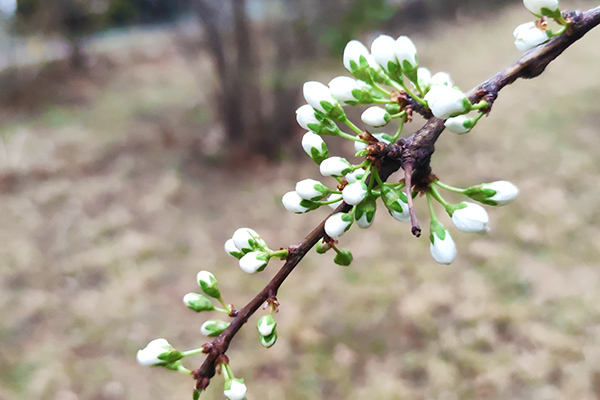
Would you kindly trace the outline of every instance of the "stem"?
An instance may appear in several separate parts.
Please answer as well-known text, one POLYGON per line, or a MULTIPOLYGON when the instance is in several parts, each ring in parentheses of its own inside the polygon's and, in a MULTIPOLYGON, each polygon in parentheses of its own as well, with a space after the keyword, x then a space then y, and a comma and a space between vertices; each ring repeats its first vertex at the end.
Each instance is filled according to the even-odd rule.
POLYGON ((474 104, 471 106, 471 110, 480 110, 480 109, 488 107, 488 105, 487 101, 483 100, 482 100, 476 104, 474 104))
POLYGON ((403 90, 412 98, 417 102, 423 106, 427 106, 425 101, 418 96, 413 93, 403 82, 397 83, 393 81, 390 82, 392 82, 392 86, 398 90, 403 90))
POLYGON ((222 363, 221 366, 221 371, 224 377, 224 381, 228 381, 235 378, 234 374, 233 373, 229 364, 222 363))
POLYGON ((199 349, 194 349, 183 352, 180 353, 185 357, 192 355, 193 355, 205 352, 203 348, 197 348, 199 349))
POLYGON ((192 372, 188 369, 183 366, 184 365, 179 365, 177 371, 183 374, 188 375, 192 375, 192 372))
POLYGON ((222 297, 221 295, 218 299, 218 300, 220 303, 225 309, 226 310, 230 310, 226 313, 230 313, 232 311, 231 306, 226 303, 225 302, 222 297))
POLYGON ((345 117, 343 121, 343 123, 353 130, 355 133, 360 134, 363 132, 360 128, 359 128, 351 121, 346 117, 345 117))
POLYGON ((285 258, 289 254, 289 250, 287 249, 281 249, 283 250, 273 251, 269 251, 269 257, 274 258, 285 258))
POLYGON ((429 209, 431 219, 431 223, 433 226, 434 222, 439 222, 436 217, 435 212, 433 207, 432 196, 429 190, 428 192, 427 190, 426 195, 427 201, 429 209))
POLYGON ((434 186, 430 186, 430 191, 433 197, 445 208, 447 213, 451 216, 451 211, 452 205, 445 201, 434 186))
POLYGON ((467 189, 462 189, 447 185, 438 180, 437 180, 433 182, 433 183, 438 186, 449 191, 461 194, 464 194, 466 190, 467 189))

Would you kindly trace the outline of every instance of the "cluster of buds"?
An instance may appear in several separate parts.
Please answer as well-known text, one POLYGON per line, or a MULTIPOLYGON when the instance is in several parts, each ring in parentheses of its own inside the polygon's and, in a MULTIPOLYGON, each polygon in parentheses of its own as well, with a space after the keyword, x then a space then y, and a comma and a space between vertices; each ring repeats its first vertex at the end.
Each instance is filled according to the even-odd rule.
POLYGON ((566 30, 569 24, 562 15, 558 0, 524 0, 524 5, 538 20, 525 23, 517 26, 513 33, 515 40, 515 45, 519 51, 528 51, 548 41, 553 37, 560 34, 566 30), (556 33, 548 28, 548 18, 552 19, 562 27, 556 33))
POLYGON ((230 255, 238 259, 240 268, 246 273, 253 274, 264 270, 271 258, 275 258, 286 259, 289 250, 283 249, 276 251, 269 249, 265 241, 253 230, 249 228, 239 228, 234 233, 231 239, 226 241, 224 247, 226 252, 230 255))
MULTIPOLYGON (((378 171, 378 165, 369 155, 369 146, 380 142, 387 145, 398 140, 405 124, 409 121, 412 110, 408 97, 428 110, 436 117, 444 120, 447 129, 458 134, 470 132, 483 115, 488 104, 483 100, 473 105, 462 91, 455 86, 450 76, 444 72, 433 74, 426 68, 419 67, 416 47, 408 37, 402 36, 396 39, 382 34, 371 43, 371 50, 356 40, 349 42, 344 51, 343 64, 355 79, 342 76, 332 79, 328 85, 312 81, 304 84, 303 93, 307 103, 297 110, 296 115, 299 125, 307 130, 302 140, 303 149, 318 166, 321 176, 335 178, 335 186, 329 187, 317 179, 307 179, 298 182, 294 189, 283 196, 282 203, 287 210, 301 215, 327 204, 335 209, 343 202, 352 207, 350 211, 333 213, 326 221, 324 226, 326 237, 317 244, 317 252, 324 253, 331 249, 335 250, 335 263, 348 266, 352 260, 351 251, 337 247, 338 239, 354 225, 364 229, 373 225, 379 198, 393 219, 404 222, 411 219, 405 182, 383 183, 378 171), (334 136, 353 141, 356 157, 365 157, 355 164, 342 157, 330 155, 324 136, 334 136), (348 118, 344 106, 368 105, 360 119, 369 129, 361 129, 348 118), (395 133, 371 132, 372 128, 388 126, 396 122, 395 133)), ((456 204, 447 203, 436 190, 436 186, 461 193, 487 205, 501 205, 515 197, 518 191, 514 185, 504 181, 485 184, 462 190, 435 181, 429 188, 422 189, 431 204, 432 199, 441 203, 458 229, 467 232, 485 232, 489 229, 487 212, 480 206, 473 203, 463 202, 456 204)), ((456 255, 456 249, 450 234, 433 214, 433 207, 429 207, 431 215, 431 253, 435 260, 444 264, 452 263, 456 255)), ((418 193, 410 192, 413 197, 418 193)))

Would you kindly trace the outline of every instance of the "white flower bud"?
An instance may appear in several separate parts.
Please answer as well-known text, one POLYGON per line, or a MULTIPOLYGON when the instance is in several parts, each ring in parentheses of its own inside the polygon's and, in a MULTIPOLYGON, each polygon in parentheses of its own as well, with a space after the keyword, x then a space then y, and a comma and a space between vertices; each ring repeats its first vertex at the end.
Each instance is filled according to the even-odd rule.
POLYGON ((238 259, 243 256, 244 253, 237 248, 233 239, 229 239, 225 242, 224 247, 225 251, 230 255, 238 259))
POLYGON ((520 25, 516 27, 513 33, 515 40, 514 44, 519 51, 527 51, 532 49, 544 43, 550 39, 547 32, 537 27, 534 22, 529 22, 520 25))
POLYGON ((427 88, 430 84, 432 77, 430 70, 424 67, 420 67, 417 71, 417 77, 419 86, 423 89, 427 88))
POLYGON ((259 318, 257 322, 257 328, 260 335, 265 336, 269 336, 275 331, 277 323, 275 319, 272 314, 266 314, 259 318))
POLYGON ((344 177, 348 183, 352 183, 363 178, 366 172, 364 169, 360 168, 358 169, 345 175, 345 177, 344 177))
POLYGON ((311 201, 304 199, 298 195, 297 191, 290 191, 285 194, 282 198, 282 202, 285 208, 289 211, 293 212, 297 214, 305 213, 316 208, 311 201))
POLYGON ((210 337, 215 337, 220 335, 231 323, 220 320, 208 320, 202 324, 200 331, 204 335, 210 337))
POLYGON ((203 295, 195 293, 187 293, 183 298, 183 302, 187 307, 196 312, 210 311, 215 310, 215 308, 211 301, 203 295))
POLYGON ((370 66, 374 66, 375 62, 371 54, 369 54, 369 50, 360 42, 356 40, 351 40, 346 46, 344 50, 343 57, 343 63, 346 69, 351 73, 356 70, 360 68, 360 60, 361 56, 365 58, 367 62, 370 66))
POLYGON ((361 114, 361 120, 366 124, 376 127, 380 127, 385 125, 389 122, 391 118, 388 112, 382 108, 377 106, 372 106, 367 109, 361 114))
POLYGON ((330 157, 322 161, 320 165, 320 173, 324 176, 337 176, 341 177, 350 171, 352 167, 346 159, 341 157, 333 156, 335 157, 330 157))
POLYGON ((218 283, 216 279, 213 274, 205 270, 201 270, 197 275, 197 282, 200 287, 205 294, 209 296, 217 299, 221 297, 221 295, 218 287, 218 283))
POLYGON ((365 229, 371 226, 374 221, 376 210, 376 201, 375 197, 371 195, 366 198, 356 207, 355 212, 355 219, 357 224, 361 229, 365 229))
POLYGON ((361 141, 354 141, 354 146, 355 152, 358 152, 364 150, 368 145, 369 144, 361 141))
POLYGON ((236 248, 245 253, 254 250, 258 248, 262 248, 266 246, 266 244, 262 238, 257 234, 257 232, 249 228, 238 228, 234 233, 232 237, 236 248))
POLYGON ((243 400, 245 397, 247 392, 247 388, 242 379, 232 379, 225 382, 224 389, 224 393, 225 397, 229 400, 243 400))
POLYGON ((416 68, 418 64, 417 61, 417 51, 415 46, 413 42, 406 36, 400 36, 395 43, 395 54, 398 61, 403 71, 407 71, 416 68))
POLYGON ((430 251, 433 258, 439 263, 448 265, 453 262, 457 254, 456 246, 448 230, 442 228, 440 229, 433 230, 430 235, 430 251))
POLYGON ((445 127, 450 131, 457 134, 462 134, 470 132, 474 124, 472 119, 465 115, 459 115, 459 116, 448 118, 444 123, 445 127))
POLYGON ((386 72, 390 72, 390 66, 393 73, 399 69, 398 60, 395 53, 396 41, 391 37, 387 35, 380 35, 371 43, 371 52, 375 60, 386 72))
POLYGON ((326 220, 324 228, 326 233, 332 238, 336 239, 342 236, 351 226, 353 222, 353 218, 351 214, 341 212, 332 215, 326 220))
POLYGON ((253 274, 257 272, 262 271, 267 265, 269 260, 269 256, 267 253, 260 251, 252 251, 243 256, 239 261, 239 265, 241 269, 245 272, 249 274, 253 274))
POLYGON ((335 210, 342 202, 342 194, 334 193, 327 198, 327 202, 329 202, 337 199, 339 201, 329 204, 329 207, 335 210))
POLYGON ((449 74, 445 72, 438 72, 431 77, 430 82, 430 86, 442 85, 445 86, 453 87, 453 82, 449 74))
POLYGON ((277 340, 277 333, 276 331, 271 334, 272 335, 266 336, 264 336, 260 335, 260 341, 261 343, 265 348, 269 348, 273 346, 277 340))
POLYGON ((367 187, 365 183, 361 181, 357 181, 347 185, 342 191, 342 195, 345 202, 350 205, 357 205, 363 201, 367 194, 367 187))
POLYGON ((504 205, 515 199, 519 192, 519 189, 515 185, 510 182, 506 181, 497 181, 489 183, 483 184, 482 187, 485 190, 494 190, 496 193, 490 197, 487 197, 487 200, 494 202, 499 206, 504 205))
POLYGON ((138 351, 136 356, 138 364, 145 366, 159 365, 165 363, 165 361, 158 358, 161 355, 165 353, 170 353, 174 351, 174 349, 165 338, 160 338, 154 340, 147 344, 145 348, 138 351))
POLYGON ((321 125, 321 123, 315 116, 314 110, 309 104, 305 104, 296 110, 296 118, 299 125, 303 128, 307 130, 313 131, 316 129, 311 129, 310 124, 315 128, 317 128, 313 125, 321 125))
POLYGON ((436 85, 431 88, 424 98, 435 117, 442 119, 444 119, 461 114, 469 110, 471 105, 469 101, 460 90, 450 87, 442 85, 436 85))
POLYGON ((353 91, 357 90, 362 92, 362 89, 355 80, 349 77, 343 76, 339 76, 331 80, 328 85, 330 89, 333 96, 343 105, 349 104, 346 102, 351 102, 351 104, 357 103, 358 98, 353 95, 353 91))
POLYGON ((467 202, 463 202, 458 205, 458 208, 452 214, 452 221, 458 229, 464 232, 485 232, 489 231, 489 225, 488 227, 489 218, 485 209, 477 204, 467 202))
POLYGON ((332 95, 330 89, 322 83, 314 81, 310 81, 303 84, 303 93, 304 97, 308 104, 315 109, 327 114, 331 109, 338 105, 337 101, 335 99, 332 95), (328 103, 330 106, 325 105, 328 109, 324 108, 324 103, 328 103))
POLYGON ((316 180, 312 179, 305 179, 296 183, 295 189, 296 193, 303 199, 308 200, 319 200, 323 198, 331 191, 320 182, 316 180))
POLYGON ((405 222, 410 220, 410 215, 407 200, 406 194, 399 189, 391 188, 388 186, 383 186, 381 190, 382 199, 391 216, 395 219, 401 222, 405 222))
POLYGON ((543 15, 550 15, 556 13, 559 9, 559 0, 524 0, 523 2, 525 7, 533 14, 538 17, 540 17, 543 15), (547 9, 549 12, 544 13, 542 9, 547 9))
POLYGON ((307 154, 314 161, 319 164, 330 155, 326 145, 323 139, 318 135, 312 132, 308 132, 303 135, 302 141, 302 146, 304 150, 307 154))

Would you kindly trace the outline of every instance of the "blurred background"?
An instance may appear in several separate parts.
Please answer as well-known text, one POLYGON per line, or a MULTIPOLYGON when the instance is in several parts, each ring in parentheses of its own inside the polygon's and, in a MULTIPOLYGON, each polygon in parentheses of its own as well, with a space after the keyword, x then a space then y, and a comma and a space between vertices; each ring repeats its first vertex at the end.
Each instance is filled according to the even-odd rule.
MULTIPOLYGON (((533 19, 519 1, 431 0, 0 0, 0 361, 0 399, 190 399, 193 380, 174 372, 138 366, 135 352, 156 337, 165 337, 180 350, 194 348, 207 341, 198 332, 206 317, 189 311, 180 300, 186 292, 196 291, 195 274, 203 268, 215 273, 226 300, 241 308, 279 268, 275 261, 260 275, 246 276, 221 246, 239 226, 255 228, 273 249, 298 242, 327 215, 327 209, 294 216, 280 205, 281 196, 303 178, 320 179, 316 166, 302 152, 294 111, 302 104, 301 87, 306 80, 327 81, 346 72, 341 62, 343 47, 353 37, 369 45, 378 34, 409 35, 417 45, 421 67, 448 72, 465 91, 514 62, 521 55, 513 46, 513 27, 533 19)), ((254 317, 236 338, 228 353, 236 375, 246 379, 250 399, 600 399, 600 213, 597 200, 600 183, 599 28, 571 47, 536 80, 518 82, 502 91, 492 113, 469 135, 443 134, 433 159, 434 172, 447 183, 462 187, 500 179, 512 180, 522 191, 510 206, 489 210, 492 229, 486 236, 453 233, 460 254, 452 266, 440 266, 430 258, 428 238, 414 239, 408 228, 380 210, 374 226, 365 232, 354 227, 340 243, 353 251, 355 260, 350 267, 335 266, 330 255, 310 254, 280 289, 279 342, 268 351, 259 344, 254 317)), ((331 152, 352 158, 352 146, 328 137, 331 152)), ((563 10, 588 9, 599 5, 597 1, 563 0, 563 10)), ((215 377, 203 399, 222 399, 222 378, 215 377)), ((425 202, 416 199, 423 226, 427 226, 425 202)), ((202 355, 185 361, 190 370, 202 364, 202 355)), ((406 134, 420 127, 418 117, 406 134)))

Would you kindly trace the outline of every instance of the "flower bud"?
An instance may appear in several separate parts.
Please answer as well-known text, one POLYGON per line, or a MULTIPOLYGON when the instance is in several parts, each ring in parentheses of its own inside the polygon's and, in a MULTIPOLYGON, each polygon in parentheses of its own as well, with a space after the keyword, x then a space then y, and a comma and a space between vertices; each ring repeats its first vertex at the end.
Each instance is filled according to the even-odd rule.
POLYGON ((348 183, 352 183, 362 179, 364 176, 366 172, 364 169, 360 168, 354 171, 347 174, 346 174, 344 178, 348 183))
POLYGON ((335 256, 333 261, 337 264, 343 266, 349 266, 353 260, 353 256, 350 250, 348 249, 340 249, 340 251, 335 256))
POLYGON ((364 111, 361 115, 361 120, 366 124, 376 127, 380 127, 385 125, 389 122, 391 118, 388 112, 382 108, 377 106, 371 106, 364 111))
POLYGON ((413 42, 406 36, 400 36, 395 43, 395 54, 397 59, 400 64, 402 70, 405 74, 410 71, 416 69, 418 65, 417 58, 417 51, 415 46, 413 42))
POLYGON ((336 176, 340 177, 346 174, 351 171, 352 167, 348 161, 344 158, 333 156, 335 157, 330 157, 322 161, 320 165, 320 173, 324 176, 336 176))
POLYGON ((332 203, 329 204, 329 207, 335 210, 337 207, 341 205, 342 201, 342 194, 334 193, 333 193, 327 198, 327 202, 333 201, 337 199, 339 200, 339 201, 332 203))
POLYGON ((237 248, 244 253, 246 253, 253 250, 266 248, 266 244, 264 240, 253 230, 249 228, 239 228, 233 233, 232 239, 236 247, 237 248))
POLYGON ((361 229, 365 229, 371 226, 374 220, 375 215, 376 211, 376 201, 375 196, 369 195, 359 204, 356 207, 354 215, 357 224, 361 229))
POLYGON ((210 311, 215 310, 215 307, 209 299, 204 296, 200 294, 194 293, 187 293, 183 298, 183 302, 187 307, 196 312, 210 311))
POLYGON ((527 51, 532 49, 548 41, 550 37, 549 38, 548 32, 538 28, 534 22, 529 22, 520 25, 516 27, 513 33, 515 40, 514 44, 519 51, 527 51))
POLYGON ((434 220, 431 225, 430 240, 430 251, 433 258, 439 263, 449 265, 454 261, 457 253, 455 244, 448 230, 443 227, 440 223, 434 220))
POLYGON ((249 274, 253 274, 262 271, 267 266, 269 259, 269 254, 261 251, 252 251, 243 256, 239 261, 239 265, 241 269, 245 272, 249 274))
POLYGON ((471 103, 460 90, 450 87, 442 85, 436 85, 431 88, 424 98, 435 117, 442 119, 446 119, 450 117, 465 113, 471 109, 471 103))
POLYGON ((246 397, 247 388, 242 379, 234 379, 226 380, 224 387, 224 393, 225 397, 229 400, 242 400, 246 397))
POLYGON ((201 328, 201 333, 206 336, 211 337, 215 337, 220 335, 231 323, 220 320, 209 320, 204 322, 201 328))
POLYGON ((449 74, 445 72, 438 72, 431 77, 430 82, 430 86, 434 86, 441 85, 451 87, 453 87, 453 82, 449 74))
POLYGON ((347 185, 342 191, 342 195, 345 202, 350 205, 356 205, 362 202, 367 195, 368 191, 367 190, 367 186, 364 182, 360 181, 356 181, 347 185))
POLYGON ((329 157, 328 149, 325 143, 322 138, 318 135, 312 132, 308 132, 304 134, 302 141, 302 146, 304 150, 310 158, 318 164, 320 164, 324 160, 329 157))
POLYGON ((271 347, 276 343, 277 339, 277 332, 275 331, 270 335, 266 336, 260 335, 260 341, 262 345, 266 348, 270 348, 271 347))
POLYGON ((323 198, 331 192, 328 188, 318 181, 313 179, 305 179, 296 183, 295 189, 296 193, 303 199, 308 200, 319 200, 323 198))
POLYGON ((353 221, 353 217, 351 214, 345 213, 340 212, 332 215, 326 220, 324 228, 328 236, 335 239, 341 237, 351 226, 353 221))
POLYGON ((410 219, 409 209, 406 194, 398 189, 394 188, 384 185, 381 189, 381 194, 384 204, 388 210, 390 214, 397 220, 403 222, 409 221, 410 219))
POLYGON ((494 181, 496 182, 487 183, 471 187, 465 190, 464 194, 475 200, 476 200, 485 204, 496 206, 501 206, 506 204, 515 199, 519 192, 519 190, 513 183, 506 181, 494 181))
POLYGON ((375 60, 386 72, 394 74, 398 73, 400 69, 398 61, 395 53, 396 41, 391 37, 387 35, 381 35, 372 42, 371 48, 371 52, 375 60))
POLYGON ((322 83, 314 81, 310 81, 303 84, 303 95, 308 104, 315 109, 327 114, 336 107, 339 106, 338 103, 332 95, 330 89, 322 83))
POLYGON ((321 122, 316 118, 314 109, 310 105, 306 104, 296 109, 296 118, 299 125, 303 128, 311 131, 318 132, 321 125, 321 122))
POLYGON ((424 67, 420 67, 417 71, 417 77, 418 83, 421 89, 424 90, 428 87, 429 87, 432 77, 430 70, 424 67))
POLYGON ((371 103, 373 98, 371 94, 363 89, 355 80, 349 77, 340 76, 331 80, 328 85, 333 96, 343 105, 353 105, 371 103))
POLYGON ((524 0, 523 2, 525 7, 533 14, 539 18, 543 16, 556 17, 557 13, 560 14, 559 1, 557 0, 524 0))
POLYGON ((318 241, 315 247, 317 253, 320 254, 324 254, 329 250, 331 249, 331 244, 328 242, 326 242, 322 239, 318 241))
POLYGON ((261 336, 268 336, 275 332, 276 327, 277 323, 275 319, 272 314, 266 314, 259 318, 257 322, 257 328, 261 336))
POLYGON ((197 281, 203 293, 210 297, 220 299, 221 295, 219 290, 217 281, 213 274, 208 271, 204 270, 197 273, 197 281))
POLYGON ((448 118, 444 123, 445 127, 450 131, 457 134, 462 134, 470 132, 475 125, 477 121, 475 118, 471 118, 465 115, 459 115, 459 116, 448 118))
POLYGON ((242 257, 244 253, 237 248, 233 239, 228 239, 225 243, 224 247, 226 252, 230 255, 238 259, 242 257))
POLYGON ((165 365, 183 358, 180 352, 173 348, 166 339, 160 338, 152 341, 143 349, 138 350, 136 357, 139 364, 145 366, 150 366, 165 365))
POLYGON ((345 47, 343 55, 343 63, 346 69, 352 74, 360 79, 364 79, 364 71, 369 67, 375 67, 375 61, 367 48, 360 42, 356 40, 351 40, 345 47))
POLYGON ((282 202, 285 208, 289 211, 293 212, 297 214, 301 214, 315 209, 319 207, 319 204, 309 200, 304 199, 298 195, 297 191, 290 191, 285 194, 282 198, 282 202))
POLYGON ((454 210, 451 215, 453 222, 458 229, 464 232, 476 232, 480 233, 489 231, 488 221, 489 222, 488 214, 485 209, 477 204, 466 202, 461 202, 460 204, 456 205, 454 210))

